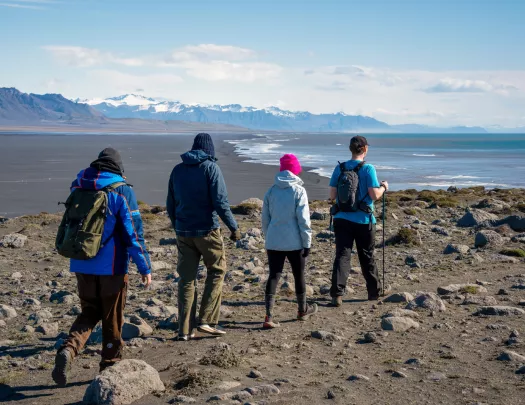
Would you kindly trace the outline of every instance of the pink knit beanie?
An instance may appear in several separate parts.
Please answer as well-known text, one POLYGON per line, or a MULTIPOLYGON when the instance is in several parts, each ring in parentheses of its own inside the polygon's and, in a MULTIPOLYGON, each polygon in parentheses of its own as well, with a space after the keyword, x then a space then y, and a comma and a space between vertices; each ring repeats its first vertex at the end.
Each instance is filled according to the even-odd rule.
POLYGON ((292 154, 285 154, 280 160, 280 171, 283 171, 287 170, 294 174, 296 176, 300 174, 302 170, 300 163, 296 156, 292 154))

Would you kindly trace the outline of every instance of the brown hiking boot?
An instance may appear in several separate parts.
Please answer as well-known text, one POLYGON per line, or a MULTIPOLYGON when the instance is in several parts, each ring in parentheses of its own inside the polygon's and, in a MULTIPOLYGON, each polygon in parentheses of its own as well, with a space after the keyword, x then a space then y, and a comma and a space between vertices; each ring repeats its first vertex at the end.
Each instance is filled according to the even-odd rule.
POLYGON ((342 296, 335 296, 337 297, 332 297, 331 305, 329 306, 336 307, 341 307, 343 303, 343 301, 342 296))
POLYGON ((72 363, 74 356, 71 349, 65 348, 57 352, 55 359, 55 366, 52 372, 52 377, 55 383, 59 386, 63 387, 67 385, 68 375, 71 368, 72 363))

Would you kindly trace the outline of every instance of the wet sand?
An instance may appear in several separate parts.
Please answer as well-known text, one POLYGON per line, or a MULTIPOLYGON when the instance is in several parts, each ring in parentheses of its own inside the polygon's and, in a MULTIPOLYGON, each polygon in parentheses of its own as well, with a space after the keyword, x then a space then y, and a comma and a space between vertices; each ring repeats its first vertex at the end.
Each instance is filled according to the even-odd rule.
MULTIPOLYGON (((69 186, 79 171, 88 166, 101 150, 109 146, 119 149, 122 153, 128 182, 133 185, 138 199, 152 205, 165 205, 168 180, 173 167, 180 162, 180 155, 191 148, 193 139, 192 135, 66 135, 0 135, 0 215, 10 217, 42 212, 57 212, 60 208, 57 203, 67 198, 69 186)), ((231 203, 236 204, 245 199, 253 197, 262 198, 273 182, 274 175, 278 169, 274 166, 245 163, 235 154, 233 146, 223 141, 251 135, 234 135, 214 134, 216 153, 227 183, 231 203)), ((311 200, 322 199, 327 197, 328 180, 312 173, 301 174, 311 200)))

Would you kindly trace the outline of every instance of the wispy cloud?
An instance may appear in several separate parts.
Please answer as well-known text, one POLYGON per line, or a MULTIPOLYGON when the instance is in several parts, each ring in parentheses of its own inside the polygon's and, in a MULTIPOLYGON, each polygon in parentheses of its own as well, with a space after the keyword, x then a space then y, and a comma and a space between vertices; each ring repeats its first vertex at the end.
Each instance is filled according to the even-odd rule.
POLYGON ((140 66, 144 65, 144 61, 139 58, 127 58, 121 57, 110 52, 106 52, 96 49, 73 46, 45 46, 42 48, 48 51, 59 60, 71 66, 82 67, 88 67, 107 64, 115 64, 127 66, 140 66))
POLYGON ((43 10, 44 8, 40 6, 30 5, 25 4, 5 3, 0 3, 0 7, 6 7, 15 8, 26 9, 39 10, 43 10))
POLYGON ((497 91, 507 91, 518 90, 515 86, 500 84, 495 84, 482 80, 467 80, 447 78, 440 80, 437 84, 423 89, 424 92, 431 93, 481 93, 497 91))

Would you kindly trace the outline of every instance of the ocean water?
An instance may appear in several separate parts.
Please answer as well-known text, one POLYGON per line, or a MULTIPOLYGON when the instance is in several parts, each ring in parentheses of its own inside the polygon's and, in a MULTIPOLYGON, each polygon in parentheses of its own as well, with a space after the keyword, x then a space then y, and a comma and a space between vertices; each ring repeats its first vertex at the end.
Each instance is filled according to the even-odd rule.
MULTIPOLYGON (((463 187, 476 186, 484 186, 488 188, 502 188, 525 187, 525 134, 459 134, 455 135, 423 134, 367 134, 370 147, 366 161, 375 166, 380 180, 387 180, 393 190, 413 188, 418 189, 445 189, 451 186, 463 187)), ((330 177, 338 161, 348 160, 352 157, 348 147, 352 134, 274 134, 260 135, 250 139, 228 141, 235 146, 237 153, 248 163, 260 163, 268 165, 278 165, 280 157, 286 153, 294 153, 300 160, 302 165, 325 177, 330 177)))

